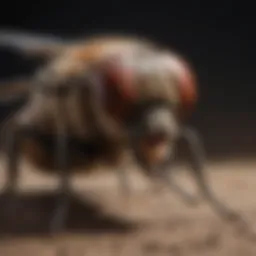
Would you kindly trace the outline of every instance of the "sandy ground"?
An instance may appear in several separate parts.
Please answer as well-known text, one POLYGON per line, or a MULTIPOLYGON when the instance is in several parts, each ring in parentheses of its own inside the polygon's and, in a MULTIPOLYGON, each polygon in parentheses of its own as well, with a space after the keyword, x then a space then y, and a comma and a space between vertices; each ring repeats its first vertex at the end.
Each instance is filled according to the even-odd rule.
MULTIPOLYGON (((18 255, 35 256, 51 256, 55 254, 71 256, 99 256, 116 255, 120 256, 153 255, 170 255, 209 256, 213 255, 242 256, 256 255, 256 241, 250 239, 233 226, 224 222, 213 213, 207 203, 202 199, 197 207, 186 206, 180 198, 166 188, 160 191, 156 190, 149 181, 135 171, 131 171, 131 181, 133 185, 133 192, 129 199, 125 199, 120 192, 116 178, 107 172, 97 172, 85 177, 75 176, 73 182, 75 190, 81 195, 80 199, 72 199, 68 223, 64 233, 60 235, 52 236, 47 231, 49 221, 54 205, 54 187, 57 183, 55 179, 37 172, 31 172, 30 168, 23 165, 20 182, 21 186, 21 196, 14 218, 7 218, 3 206, 0 215, 0 256, 13 256, 18 255), (10 221, 14 224, 15 230, 14 234, 10 234, 10 221), (61 254, 62 250, 67 254, 61 254)), ((251 227, 256 226, 256 203, 254 195, 256 194, 256 162, 242 161, 237 161, 209 164, 209 177, 215 194, 231 207, 242 212, 251 223, 251 227)), ((175 175, 179 182, 192 193, 197 193, 193 181, 180 167, 180 172, 175 175)), ((2 186, 4 181, 4 175, 1 179, 2 186)))

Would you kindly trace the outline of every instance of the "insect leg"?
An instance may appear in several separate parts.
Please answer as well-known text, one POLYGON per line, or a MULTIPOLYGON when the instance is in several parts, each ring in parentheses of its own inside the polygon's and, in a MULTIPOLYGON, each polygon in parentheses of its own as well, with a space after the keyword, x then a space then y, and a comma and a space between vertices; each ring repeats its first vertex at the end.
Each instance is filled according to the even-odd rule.
POLYGON ((118 181, 119 179, 120 188, 124 196, 128 196, 131 195, 132 191, 132 187, 129 175, 131 166, 130 165, 131 162, 130 155, 124 155, 126 156, 122 158, 118 166, 117 175, 118 181))
POLYGON ((160 178, 163 183, 167 185, 169 189, 179 196, 184 202, 185 203, 191 205, 195 205, 199 202, 197 198, 181 188, 174 179, 173 175, 172 170, 174 166, 174 156, 170 154, 169 158, 162 160, 164 161, 156 166, 151 166, 147 165, 139 155, 140 154, 136 154, 137 160, 138 164, 139 163, 140 167, 144 169, 144 173, 151 179, 158 178, 160 178))
POLYGON ((239 214, 234 211, 230 209, 216 198, 216 197, 210 189, 207 181, 204 164, 205 160, 205 153, 200 141, 199 137, 195 131, 186 127, 182 132, 181 136, 185 141, 187 143, 190 155, 191 170, 203 195, 210 203, 214 211, 216 211, 223 218, 228 220, 232 220, 240 218, 239 214))
POLYGON ((59 231, 63 228, 68 214, 69 202, 70 183, 69 182, 70 180, 68 164, 68 158, 67 141, 64 135, 58 135, 57 142, 56 157, 58 165, 58 168, 60 172, 60 185, 57 198, 57 204, 55 209, 54 212, 50 227, 52 232, 59 231))
POLYGON ((7 207, 6 208, 8 215, 10 219, 11 227, 14 222, 11 218, 14 218, 17 213, 17 199, 17 195, 19 172, 19 163, 21 151, 22 138, 27 135, 25 134, 30 132, 30 129, 19 122, 19 115, 15 115, 15 116, 8 119, 3 128, 2 133, 4 145, 4 150, 6 154, 7 174, 7 179, 5 188, 5 192, 6 196, 5 198, 7 207))
POLYGON ((172 169, 174 166, 174 164, 173 159, 169 159, 171 160, 165 162, 160 169, 158 166, 158 173, 160 173, 163 181, 168 187, 170 189, 183 200, 184 203, 190 205, 194 206, 198 204, 199 201, 197 197, 192 195, 188 192, 183 189, 178 185, 173 176, 172 169))
MULTIPOLYGON (((60 231, 64 228, 65 224, 68 214, 69 207, 70 191, 70 178, 68 154, 68 142, 67 138, 65 108, 64 104, 59 104, 57 114, 57 124, 56 122, 57 127, 56 148, 55 153, 56 151, 56 161, 57 167, 60 173, 60 185, 57 198, 57 203, 50 226, 51 231, 54 232, 60 231)), ((63 102, 60 99, 59 103, 63 102)))
POLYGON ((7 164, 7 176, 6 193, 10 204, 12 204, 13 199, 16 195, 17 190, 18 176, 19 153, 19 145, 21 137, 21 130, 18 129, 20 128, 11 122, 7 122, 10 124, 6 125, 4 134, 5 138, 5 148, 7 164))

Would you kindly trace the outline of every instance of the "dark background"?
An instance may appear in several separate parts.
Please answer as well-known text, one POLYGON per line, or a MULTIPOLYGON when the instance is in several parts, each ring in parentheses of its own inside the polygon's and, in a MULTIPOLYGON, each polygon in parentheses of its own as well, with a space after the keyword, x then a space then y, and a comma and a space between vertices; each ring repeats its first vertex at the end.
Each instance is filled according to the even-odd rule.
MULTIPOLYGON (((256 58, 255 41, 254 8, 240 2, 222 1, 222 3, 203 1, 199 2, 191 1, 151 1, 137 1, 133 2, 125 1, 90 1, 75 0, 71 1, 64 0, 60 1, 34 1, 28 5, 28 1, 3 1, 0 10, 0 28, 12 28, 35 32, 54 33, 68 38, 83 36, 104 31, 123 32, 142 35, 156 40, 179 51, 194 65, 198 75, 201 98, 197 109, 191 121, 202 133, 208 153, 211 157, 248 156, 256 156, 256 119, 254 114, 256 110, 255 93, 255 86, 256 80, 254 63, 256 58)), ((15 75, 26 74, 33 71, 36 63, 26 61, 16 54, 0 50, 0 73, 1 79, 15 75)), ((1 115, 9 113, 11 107, 2 105, 1 115)))

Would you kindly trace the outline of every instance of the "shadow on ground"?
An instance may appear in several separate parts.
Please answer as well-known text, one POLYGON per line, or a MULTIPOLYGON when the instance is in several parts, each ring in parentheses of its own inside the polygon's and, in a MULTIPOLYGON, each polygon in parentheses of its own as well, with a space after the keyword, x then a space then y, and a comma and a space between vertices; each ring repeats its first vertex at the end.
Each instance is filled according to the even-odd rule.
MULTIPOLYGON (((1 196, 1 205, 3 205, 2 209, 0 212, 0 237, 4 237, 11 234, 15 236, 45 235, 49 234, 49 224, 56 205, 56 194, 51 194, 40 194, 34 195, 31 194, 19 196, 15 204, 15 213, 12 217, 7 210, 5 196, 1 196)), ((100 207, 90 202, 73 197, 70 200, 70 208, 69 215, 66 226, 65 232, 78 233, 98 234, 103 233, 125 233, 133 231, 136 226, 136 224, 122 219, 115 216, 110 216, 102 212, 100 207)))

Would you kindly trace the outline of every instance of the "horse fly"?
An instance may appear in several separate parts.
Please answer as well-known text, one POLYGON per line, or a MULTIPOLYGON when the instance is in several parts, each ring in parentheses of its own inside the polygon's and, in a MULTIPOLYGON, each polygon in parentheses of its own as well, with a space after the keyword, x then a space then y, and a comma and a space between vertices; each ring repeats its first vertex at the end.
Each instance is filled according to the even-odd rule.
POLYGON ((5 83, 0 89, 0 94, 3 99, 24 96, 28 98, 28 102, 12 117, 5 124, 4 131, 8 133, 5 137, 7 142, 8 182, 7 191, 12 203, 16 193, 18 170, 18 156, 21 152, 37 167, 52 170, 56 167, 61 171, 60 176, 61 180, 59 198, 51 225, 53 231, 63 229, 68 210, 68 196, 71 191, 69 180, 70 173, 74 166, 81 167, 84 163, 84 157, 78 154, 86 143, 100 141, 100 147, 104 147, 114 164, 118 167, 122 185, 128 190, 127 175, 127 150, 130 149, 143 171, 150 177, 159 176, 188 203, 195 203, 196 199, 176 185, 171 176, 169 170, 173 162, 175 149, 178 140, 183 139, 187 144, 190 154, 191 170, 203 194, 217 212, 227 220, 231 220, 246 224, 241 216, 228 208, 217 199, 210 190, 204 169, 204 152, 198 136, 192 128, 184 126, 188 113, 192 111, 197 101, 197 89, 193 71, 184 60, 174 53, 150 42, 133 37, 113 36, 102 36, 94 37, 78 42, 67 42, 51 37, 40 37, 16 32, 0 31, 0 46, 12 47, 26 56, 44 59, 46 65, 35 73, 34 77, 26 79, 19 79, 5 83), (51 156, 55 151, 55 158, 51 156), (52 149, 55 144, 57 149, 52 149), (72 150, 78 147, 78 151, 72 150))

